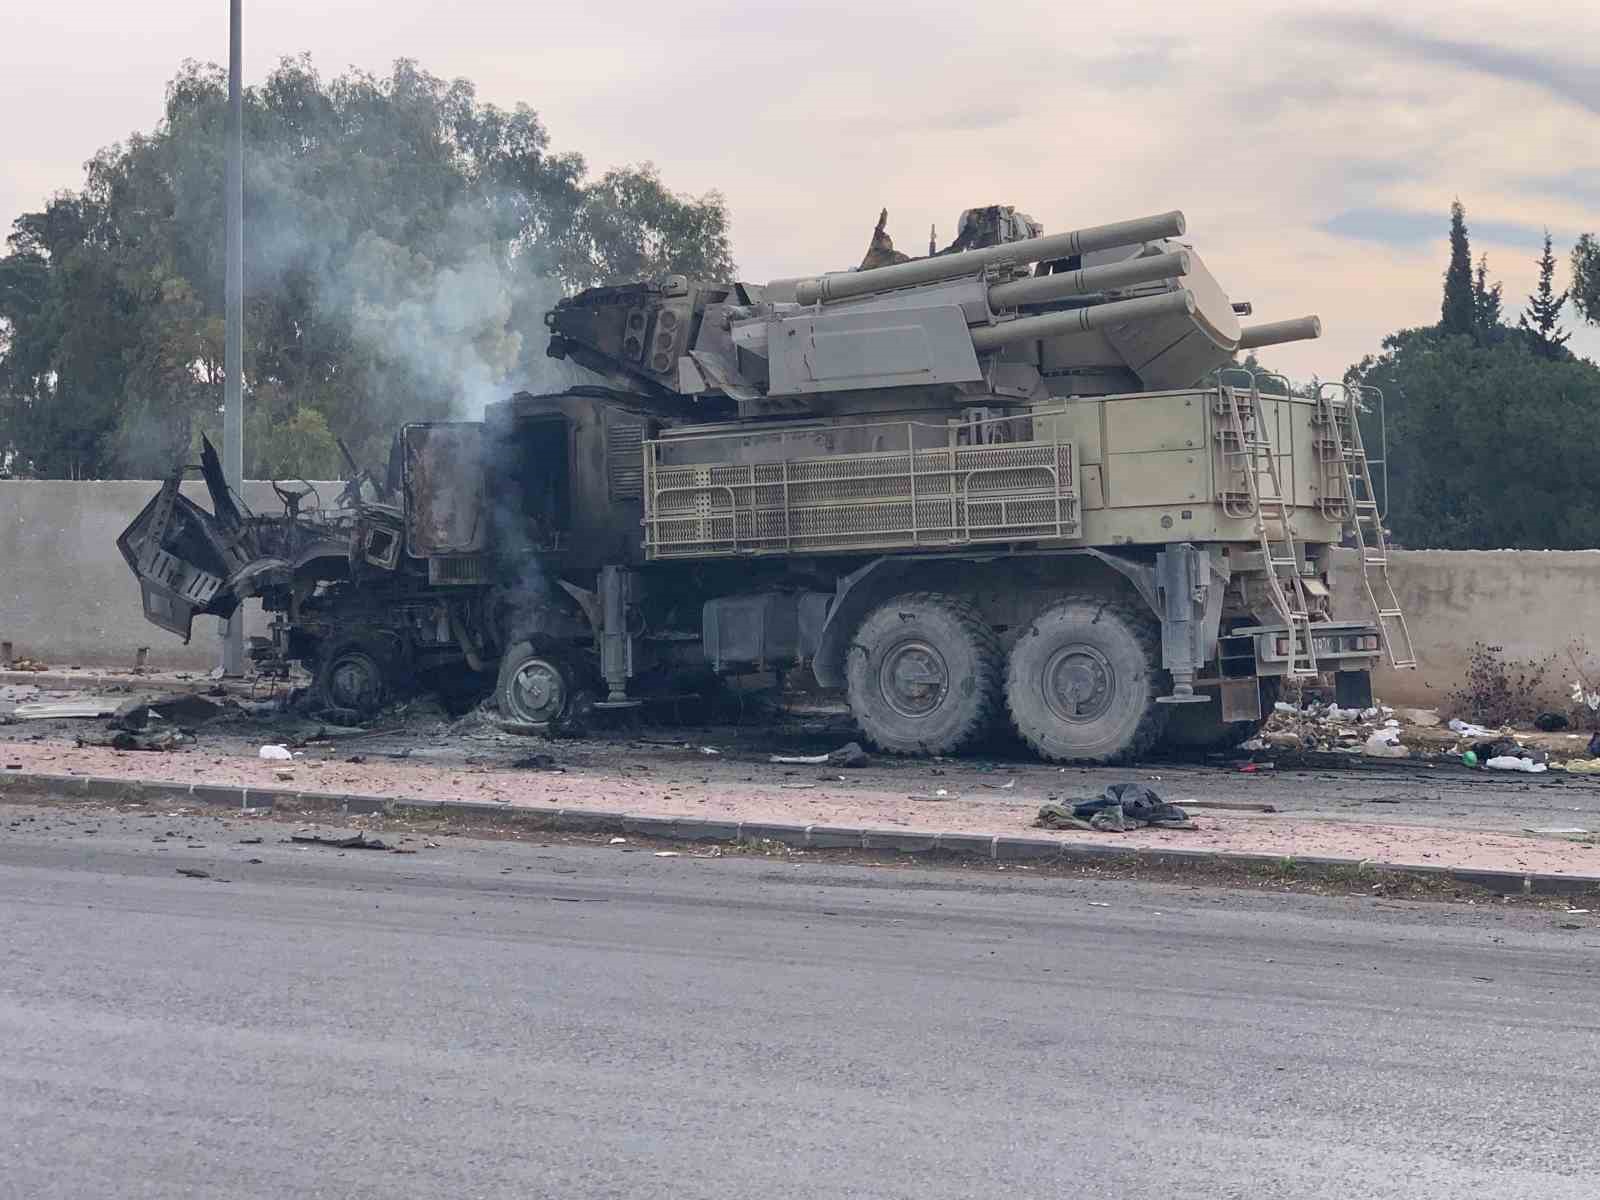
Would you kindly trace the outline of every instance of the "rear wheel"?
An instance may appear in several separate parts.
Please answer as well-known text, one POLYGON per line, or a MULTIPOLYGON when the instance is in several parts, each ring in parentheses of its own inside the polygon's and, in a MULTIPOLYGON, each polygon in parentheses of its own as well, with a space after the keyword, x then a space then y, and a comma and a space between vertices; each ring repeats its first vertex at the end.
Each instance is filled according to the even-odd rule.
POLYGON ((1113 763, 1143 755, 1158 741, 1168 717, 1167 707, 1155 702, 1162 689, 1158 663, 1159 629, 1154 617, 1126 604, 1092 596, 1074 596, 1042 612, 1016 641, 1009 656, 1006 690, 1007 705, 1018 734, 1043 757, 1050 760, 1113 763))
POLYGON ((1003 656, 994 632, 971 605, 953 597, 935 593, 910 593, 891 600, 870 613, 855 632, 847 664, 847 690, 851 709, 864 735, 883 752, 906 755, 953 753, 966 748, 990 730, 999 707, 1003 656))

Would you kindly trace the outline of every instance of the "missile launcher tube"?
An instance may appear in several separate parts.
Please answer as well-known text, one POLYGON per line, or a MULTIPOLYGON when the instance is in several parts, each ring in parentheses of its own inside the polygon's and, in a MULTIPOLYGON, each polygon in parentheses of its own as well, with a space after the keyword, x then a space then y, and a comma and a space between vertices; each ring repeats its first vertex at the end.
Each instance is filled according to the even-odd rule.
POLYGON ((1141 257, 1126 261, 999 284, 991 288, 988 294, 991 307, 997 309, 1040 303, 1188 275, 1191 268, 1190 256, 1185 250, 1141 257))
POLYGON ((992 350, 1021 341, 1044 339, 1102 328, 1109 325, 1158 319, 1167 316, 1193 314, 1197 305, 1193 295, 1186 288, 1156 296, 1135 298, 1088 307, 1019 318, 990 326, 971 328, 974 348, 980 352, 992 350))
POLYGON ((1165 214, 1113 223, 861 271, 843 273, 802 281, 796 287, 796 301, 803 305, 838 300, 973 274, 989 264, 1005 262, 1028 263, 1069 257, 1095 251, 1183 235, 1186 227, 1182 212, 1174 211, 1165 214))

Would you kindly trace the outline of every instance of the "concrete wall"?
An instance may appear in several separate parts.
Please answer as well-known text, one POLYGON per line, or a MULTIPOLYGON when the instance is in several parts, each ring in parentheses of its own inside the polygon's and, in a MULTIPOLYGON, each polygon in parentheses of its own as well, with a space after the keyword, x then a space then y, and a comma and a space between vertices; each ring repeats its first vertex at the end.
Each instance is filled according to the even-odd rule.
MULTIPOLYGON (((118 552, 114 541, 161 486, 156 481, 0 481, 0 640, 11 641, 18 656, 40 658, 57 667, 131 667, 138 647, 149 646, 151 666, 207 671, 219 664, 218 620, 197 616, 190 644, 144 620, 137 582, 118 552)), ((277 513, 283 509, 267 482, 249 481, 244 487, 244 501, 259 513, 277 513)), ((248 605, 246 634, 265 632, 258 603, 248 605)), ((340 483, 316 482, 322 500, 330 505, 343 487, 340 483)), ((185 485, 185 493, 209 508, 203 485, 196 481, 185 485)))
MULTIPOLYGON (((1394 551, 1389 574, 1408 622, 1420 664, 1418 671, 1380 671, 1375 678, 1375 692, 1387 702, 1434 707, 1464 679, 1472 645, 1478 641, 1502 647, 1508 659, 1539 659, 1556 655, 1545 690, 1552 701, 1564 700, 1572 676, 1566 648, 1579 638, 1600 654, 1600 551, 1421 551, 1394 551)), ((1355 550, 1335 551, 1334 586, 1337 613, 1355 615, 1369 611, 1363 595, 1355 550)))
MULTIPOLYGON (((158 490, 156 481, 0 481, 0 640, 13 641, 17 655, 41 658, 55 666, 130 667, 138 647, 149 646, 152 666, 209 671, 218 662, 217 620, 197 617, 191 644, 144 621, 136 582, 115 548, 115 538, 158 490)), ((1600 654, 1600 551, 1560 552, 1495 551, 1491 552, 1396 551, 1390 574, 1408 618, 1422 666, 1417 672, 1379 672, 1377 693, 1391 703, 1434 705, 1463 680, 1471 645, 1478 640, 1502 646, 1511 658, 1564 657, 1567 644, 1588 634, 1600 654)), ((1355 616, 1366 613, 1354 551, 1335 551, 1334 583, 1337 611, 1355 616)), ((260 513, 282 510, 266 482, 247 483, 245 501, 260 513)), ((246 632, 262 632, 260 609, 252 604, 246 632)), ((322 499, 331 503, 342 484, 318 482, 322 499)), ((1564 671, 1551 672, 1554 694, 1565 694, 1564 671)), ((192 483, 185 490, 205 504, 203 485, 192 483)))

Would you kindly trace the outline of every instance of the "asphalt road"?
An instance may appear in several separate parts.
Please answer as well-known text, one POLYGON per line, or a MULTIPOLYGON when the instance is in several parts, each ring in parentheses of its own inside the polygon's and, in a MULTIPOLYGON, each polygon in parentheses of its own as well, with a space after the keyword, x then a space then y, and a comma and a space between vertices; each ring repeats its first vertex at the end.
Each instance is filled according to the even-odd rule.
POLYGON ((1451 1197, 1593 1198, 1600 1190, 1600 1149, 1593 1138, 1600 931, 1591 917, 1495 906, 1438 906, 911 869, 879 869, 453 839, 409 856, 282 845, 288 827, 265 821, 0 806, 0 1197, 378 1197, 916 1197, 1451 1197))

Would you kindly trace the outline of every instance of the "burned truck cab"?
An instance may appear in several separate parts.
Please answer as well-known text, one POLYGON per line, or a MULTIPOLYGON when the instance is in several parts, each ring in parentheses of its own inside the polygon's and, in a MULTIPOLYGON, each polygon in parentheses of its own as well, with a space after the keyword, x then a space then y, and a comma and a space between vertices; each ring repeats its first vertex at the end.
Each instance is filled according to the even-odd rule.
POLYGON ((643 513, 643 448, 660 423, 640 407, 638 397, 600 387, 579 387, 557 395, 535 396, 524 392, 486 408, 484 427, 484 479, 494 543, 503 567, 518 568, 521 560, 537 554, 559 571, 594 571, 607 564, 635 565, 642 561, 641 528, 643 513))

